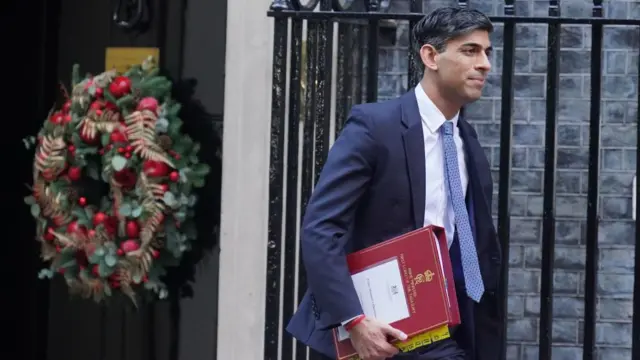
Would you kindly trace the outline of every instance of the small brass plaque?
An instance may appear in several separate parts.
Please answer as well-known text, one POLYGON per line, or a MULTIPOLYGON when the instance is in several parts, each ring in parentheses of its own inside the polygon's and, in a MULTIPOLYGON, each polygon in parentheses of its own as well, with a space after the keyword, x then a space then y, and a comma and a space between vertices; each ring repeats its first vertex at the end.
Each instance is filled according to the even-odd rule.
POLYGON ((115 68, 117 72, 122 73, 126 72, 131 66, 140 64, 149 57, 153 57, 156 63, 158 63, 160 53, 159 48, 147 47, 108 47, 106 50, 106 60, 105 58, 106 72, 115 68))

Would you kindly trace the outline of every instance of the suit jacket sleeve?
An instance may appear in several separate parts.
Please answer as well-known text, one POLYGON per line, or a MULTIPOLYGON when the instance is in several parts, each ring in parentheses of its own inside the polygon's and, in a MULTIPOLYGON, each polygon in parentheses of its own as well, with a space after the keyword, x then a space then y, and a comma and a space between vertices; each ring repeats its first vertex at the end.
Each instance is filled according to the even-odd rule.
POLYGON ((346 263, 345 245, 349 240, 345 234, 353 221, 356 207, 371 180, 375 161, 376 145, 371 132, 371 124, 357 105, 352 110, 340 135, 334 142, 305 212, 301 242, 301 248, 307 276, 308 285, 315 299, 319 314, 318 324, 320 328, 329 328, 337 326, 342 322, 363 313, 346 263))

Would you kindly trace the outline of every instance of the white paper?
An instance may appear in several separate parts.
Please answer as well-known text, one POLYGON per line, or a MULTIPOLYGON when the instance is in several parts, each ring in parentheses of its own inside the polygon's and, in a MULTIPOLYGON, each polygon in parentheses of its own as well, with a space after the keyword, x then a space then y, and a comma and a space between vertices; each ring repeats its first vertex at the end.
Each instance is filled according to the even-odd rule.
POLYGON ((436 238, 435 240, 435 244, 436 244, 439 261, 441 269, 441 273, 444 280, 445 291, 445 295, 447 300, 447 307, 451 307, 448 290, 448 281, 445 275, 446 274, 444 270, 441 248, 438 240, 436 238))
MULTIPOLYGON (((379 321, 389 324, 409 317, 409 309, 406 298, 399 263, 397 259, 393 259, 352 275, 352 280, 365 315, 376 318, 379 321)), ((349 338, 349 333, 340 325, 338 332, 339 341, 349 338)))

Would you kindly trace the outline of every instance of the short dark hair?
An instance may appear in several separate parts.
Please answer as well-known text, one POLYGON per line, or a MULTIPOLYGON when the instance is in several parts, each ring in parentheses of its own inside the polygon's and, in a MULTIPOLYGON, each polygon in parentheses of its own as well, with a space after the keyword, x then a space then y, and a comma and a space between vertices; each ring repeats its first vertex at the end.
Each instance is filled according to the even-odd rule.
POLYGON ((420 70, 424 70, 424 65, 420 58, 420 50, 424 45, 428 44, 434 47, 436 51, 441 52, 445 50, 447 42, 462 35, 478 30, 483 30, 491 33, 493 30, 493 25, 488 17, 480 11, 463 7, 443 7, 434 10, 425 16, 413 27, 411 35, 413 40, 413 48, 414 58, 417 66, 420 70))

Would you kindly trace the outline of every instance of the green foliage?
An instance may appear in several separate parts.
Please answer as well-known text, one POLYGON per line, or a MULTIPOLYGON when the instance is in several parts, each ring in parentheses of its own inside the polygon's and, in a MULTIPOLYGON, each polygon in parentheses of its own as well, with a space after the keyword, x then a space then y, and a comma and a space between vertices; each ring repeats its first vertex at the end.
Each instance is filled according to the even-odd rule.
MULTIPOLYGON (((58 177, 52 178, 45 176, 46 169, 39 169, 34 176, 34 193, 23 200, 37 223, 38 240, 42 243, 42 257, 50 261, 50 266, 40 271, 38 278, 47 280, 61 273, 72 288, 84 294, 91 294, 98 300, 125 291, 125 285, 135 292, 152 291, 160 300, 169 296, 163 280, 168 268, 179 264, 184 253, 189 251, 198 237, 193 219, 197 197, 192 193, 193 189, 204 186, 210 170, 209 166, 199 161, 200 145, 182 132, 183 121, 179 117, 181 106, 171 98, 171 81, 160 75, 157 68, 147 62, 133 67, 124 74, 131 80, 131 92, 122 96, 111 92, 108 80, 114 76, 107 73, 81 78, 78 65, 73 67, 72 80, 73 87, 68 123, 56 124, 46 118, 37 136, 62 136, 66 147, 62 152, 66 165, 58 177), (133 146, 132 142, 114 143, 111 132, 114 127, 105 127, 98 122, 98 115, 90 105, 97 101, 116 106, 121 120, 136 111, 141 98, 154 97, 159 103, 155 121, 156 141, 162 136, 170 138, 170 148, 161 150, 173 165, 168 174, 147 177, 150 184, 142 184, 141 179, 145 164, 152 159, 157 149, 138 151, 124 149, 133 146), (141 226, 154 226, 152 220, 157 218, 159 208, 162 222, 158 228, 150 227, 154 232, 148 243, 132 236, 128 224, 132 222, 141 226), (104 183, 96 195, 84 199, 85 193, 92 193, 84 188, 85 180, 104 183), (140 242, 140 246, 135 255, 126 254, 124 244, 128 241, 140 242), (84 126, 94 126, 97 135, 94 141, 80 134, 84 126), (163 186, 168 189, 158 199, 144 186, 163 186), (80 169, 82 181, 71 180, 69 173, 71 167, 80 169), (131 276, 128 282, 119 285, 123 271, 131 276), (71 230, 72 222, 77 229, 71 230), (96 221, 99 214, 103 220, 96 221)), ((40 146, 36 135, 24 139, 25 147, 40 146)))

